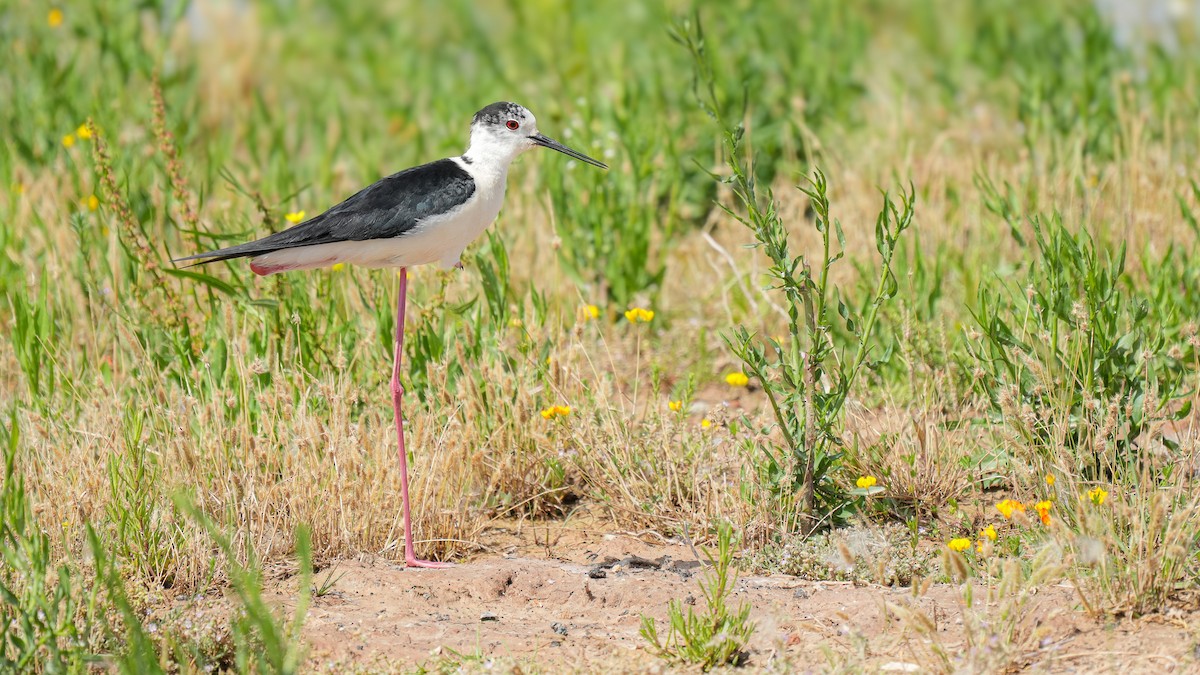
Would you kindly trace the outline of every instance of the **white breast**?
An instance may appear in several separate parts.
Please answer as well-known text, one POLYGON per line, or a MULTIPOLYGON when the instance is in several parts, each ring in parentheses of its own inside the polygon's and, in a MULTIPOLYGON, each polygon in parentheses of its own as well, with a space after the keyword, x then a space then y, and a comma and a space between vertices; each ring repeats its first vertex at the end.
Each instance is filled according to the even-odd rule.
POLYGON ((412 230, 396 238, 340 242, 287 249, 259 256, 252 260, 252 269, 262 275, 290 270, 311 269, 346 263, 375 268, 384 267, 409 267, 437 262, 448 268, 457 264, 464 249, 494 221, 502 205, 505 192, 507 167, 502 172, 476 171, 473 166, 454 158, 476 181, 476 189, 469 200, 452 211, 423 220, 412 230))

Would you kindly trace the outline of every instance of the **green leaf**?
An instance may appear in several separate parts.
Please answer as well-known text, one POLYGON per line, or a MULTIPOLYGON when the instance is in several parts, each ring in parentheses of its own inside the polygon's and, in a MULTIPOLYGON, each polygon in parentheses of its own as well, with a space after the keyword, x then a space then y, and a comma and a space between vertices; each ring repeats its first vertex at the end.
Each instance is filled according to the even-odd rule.
POLYGON ((216 290, 231 296, 238 296, 238 291, 235 287, 228 283, 210 275, 190 270, 165 267, 161 269, 170 275, 190 280, 196 282, 204 284, 216 290))

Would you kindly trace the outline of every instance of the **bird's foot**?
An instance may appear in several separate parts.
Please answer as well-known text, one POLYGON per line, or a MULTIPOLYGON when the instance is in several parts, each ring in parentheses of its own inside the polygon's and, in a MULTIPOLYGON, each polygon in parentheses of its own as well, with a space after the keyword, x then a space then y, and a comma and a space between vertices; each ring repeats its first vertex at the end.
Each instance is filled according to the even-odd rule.
POLYGON ((445 569, 455 567, 455 563, 422 560, 414 557, 406 557, 406 567, 437 569, 445 569))

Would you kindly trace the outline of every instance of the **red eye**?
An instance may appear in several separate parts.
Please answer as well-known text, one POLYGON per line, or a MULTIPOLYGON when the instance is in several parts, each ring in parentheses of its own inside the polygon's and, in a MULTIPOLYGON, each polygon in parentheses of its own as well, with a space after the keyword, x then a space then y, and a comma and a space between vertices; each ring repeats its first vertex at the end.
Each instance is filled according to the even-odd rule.
POLYGON ((517 130, 520 125, 516 120, 508 120, 506 123, 506 127, 511 130, 517 130))

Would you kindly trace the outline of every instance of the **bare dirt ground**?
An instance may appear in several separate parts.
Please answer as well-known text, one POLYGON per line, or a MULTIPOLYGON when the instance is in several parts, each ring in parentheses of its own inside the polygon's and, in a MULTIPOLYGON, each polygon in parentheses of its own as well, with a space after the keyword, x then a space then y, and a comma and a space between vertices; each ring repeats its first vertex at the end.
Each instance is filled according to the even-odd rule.
MULTIPOLYGON (((304 631, 311 646, 308 666, 317 670, 454 670, 459 662, 470 669, 534 672, 643 672, 662 669, 664 663, 648 653, 638 632, 642 614, 663 620, 669 600, 693 601, 700 596, 697 577, 702 567, 688 545, 647 535, 506 522, 484 534, 484 542, 494 551, 449 570, 411 570, 379 558, 338 562, 334 590, 313 600, 304 631)), ((749 656, 750 669, 874 672, 1002 671, 1061 672, 1200 672, 1197 658, 1200 612, 1132 619, 1093 619, 1083 612, 1074 590, 1065 584, 1036 589, 1011 631, 1004 630, 1001 611, 990 612, 988 624, 978 624, 971 609, 965 620, 961 588, 935 584, 917 598, 911 589, 802 580, 777 574, 769 577, 742 577, 733 603, 750 602, 757 625, 749 656)), ((281 606, 295 607, 295 579, 279 583, 270 593, 281 606)), ((986 601, 986 590, 975 591, 977 607, 986 601)))

